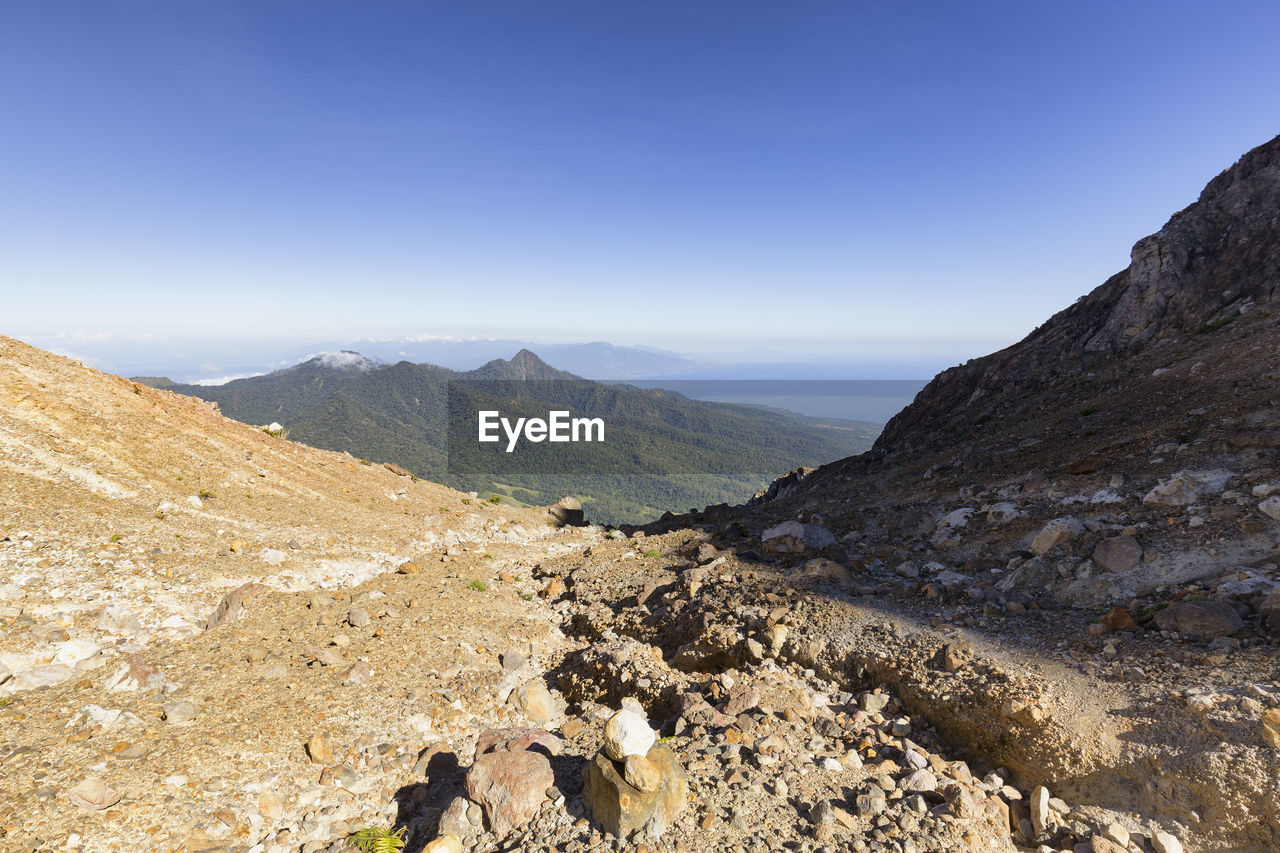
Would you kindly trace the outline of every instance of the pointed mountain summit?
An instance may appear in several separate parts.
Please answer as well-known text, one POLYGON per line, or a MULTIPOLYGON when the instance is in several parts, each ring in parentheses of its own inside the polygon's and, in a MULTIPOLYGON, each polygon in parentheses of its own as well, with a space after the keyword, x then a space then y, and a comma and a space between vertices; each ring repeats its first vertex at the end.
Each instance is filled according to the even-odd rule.
POLYGON ((509 360, 495 359, 474 370, 464 374, 467 379, 480 380, 531 380, 536 381, 559 380, 580 380, 581 378, 571 373, 554 368, 528 349, 522 349, 509 360))

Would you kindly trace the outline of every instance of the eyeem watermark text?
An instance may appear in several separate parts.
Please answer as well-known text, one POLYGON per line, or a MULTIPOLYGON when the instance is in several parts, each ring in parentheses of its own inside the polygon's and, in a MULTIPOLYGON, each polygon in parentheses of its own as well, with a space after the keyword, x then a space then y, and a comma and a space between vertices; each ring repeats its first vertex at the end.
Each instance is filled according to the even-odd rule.
POLYGON ((482 443, 495 443, 500 441, 499 428, 504 432, 507 440, 506 453, 513 452, 521 437, 532 443, 555 442, 604 442, 604 422, 602 418, 571 418, 568 410, 549 410, 547 419, 520 417, 513 423, 495 410, 480 410, 478 414, 478 440, 482 443))

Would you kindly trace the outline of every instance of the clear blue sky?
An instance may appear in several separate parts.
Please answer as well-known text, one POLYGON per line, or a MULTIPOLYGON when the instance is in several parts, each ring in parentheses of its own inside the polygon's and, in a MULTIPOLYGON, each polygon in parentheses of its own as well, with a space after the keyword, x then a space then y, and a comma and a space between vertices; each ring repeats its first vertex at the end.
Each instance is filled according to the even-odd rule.
POLYGON ((945 348, 947 358, 976 355, 1017 338, 1127 264, 1129 246, 1193 200, 1207 179, 1280 130, 1280 4, 1265 2, 703 2, 511 0, 507 2, 29 2, 6 2, 0 32, 0 279, 4 308, 0 331, 37 341, 127 340, 129 336, 311 339, 432 334, 643 343, 690 351, 759 347, 835 353, 945 348))

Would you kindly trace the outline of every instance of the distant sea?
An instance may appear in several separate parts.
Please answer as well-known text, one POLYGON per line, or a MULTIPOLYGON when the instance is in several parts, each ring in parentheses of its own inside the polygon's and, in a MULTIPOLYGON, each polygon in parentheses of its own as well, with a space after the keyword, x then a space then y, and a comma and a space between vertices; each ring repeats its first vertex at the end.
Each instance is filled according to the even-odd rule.
POLYGON ((628 384, 644 388, 664 388, 697 400, 759 405, 790 410, 804 415, 862 421, 883 424, 912 401, 929 380, 759 379, 654 379, 650 380, 627 380, 628 384))

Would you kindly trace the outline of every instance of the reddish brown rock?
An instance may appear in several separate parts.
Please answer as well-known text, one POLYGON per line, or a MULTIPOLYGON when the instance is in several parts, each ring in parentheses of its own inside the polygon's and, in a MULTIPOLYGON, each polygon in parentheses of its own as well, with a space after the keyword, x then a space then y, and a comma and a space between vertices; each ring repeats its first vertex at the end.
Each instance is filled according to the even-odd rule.
POLYGON ((554 785, 554 775, 548 758, 541 753, 529 751, 498 751, 479 755, 466 775, 466 788, 469 798, 483 807, 490 829, 500 838, 526 823, 536 815, 546 797, 546 791, 554 785))
POLYGON ((1102 624, 1111 632, 1138 632, 1140 627, 1124 607, 1116 606, 1102 618, 1102 624))

